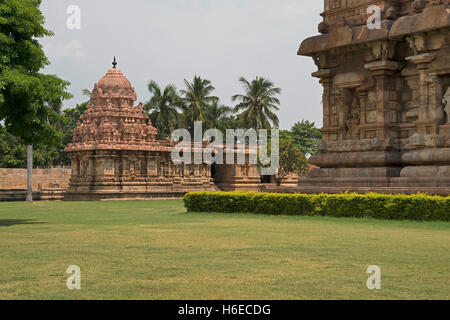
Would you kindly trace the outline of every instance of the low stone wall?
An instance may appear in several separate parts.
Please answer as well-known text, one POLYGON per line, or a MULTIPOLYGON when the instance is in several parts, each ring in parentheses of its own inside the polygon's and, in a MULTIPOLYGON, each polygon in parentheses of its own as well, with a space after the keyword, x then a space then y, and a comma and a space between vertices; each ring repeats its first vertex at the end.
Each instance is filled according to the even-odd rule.
MULTIPOLYGON (((51 169, 33 169, 33 191, 34 199, 39 200, 58 200, 63 198, 63 194, 68 189, 71 173, 71 169, 61 168, 55 168, 51 169)), ((20 169, 0 168, 0 201, 20 201, 25 200, 25 196, 27 187, 27 169, 20 169)))

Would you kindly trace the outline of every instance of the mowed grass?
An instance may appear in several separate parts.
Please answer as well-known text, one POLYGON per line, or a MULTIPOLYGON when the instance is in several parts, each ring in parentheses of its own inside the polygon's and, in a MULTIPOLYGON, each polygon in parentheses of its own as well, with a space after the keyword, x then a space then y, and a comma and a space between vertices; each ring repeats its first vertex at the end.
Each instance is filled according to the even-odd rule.
POLYGON ((450 299, 450 224, 311 217, 286 217, 240 214, 198 214, 186 213, 182 201, 150 201, 146 202, 66 202, 0 203, 0 299, 450 299), (367 275, 366 270, 369 265, 378 265, 382 272, 382 289, 371 291, 366 288, 367 275), (66 286, 66 270, 71 264, 81 267, 81 290, 68 290, 66 286))

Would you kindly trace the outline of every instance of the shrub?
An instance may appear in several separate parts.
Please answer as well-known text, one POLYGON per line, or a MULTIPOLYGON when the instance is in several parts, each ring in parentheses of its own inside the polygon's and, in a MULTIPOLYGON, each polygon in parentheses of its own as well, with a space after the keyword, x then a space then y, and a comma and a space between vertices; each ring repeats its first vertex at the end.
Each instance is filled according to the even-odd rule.
POLYGON ((183 199, 188 212, 214 212, 237 213, 249 213, 275 215, 327 216, 332 217, 369 217, 379 219, 429 221, 450 221, 450 197, 442 197, 423 194, 409 195, 390 195, 370 193, 365 195, 355 193, 333 194, 286 194, 239 192, 193 192, 185 195, 183 199))

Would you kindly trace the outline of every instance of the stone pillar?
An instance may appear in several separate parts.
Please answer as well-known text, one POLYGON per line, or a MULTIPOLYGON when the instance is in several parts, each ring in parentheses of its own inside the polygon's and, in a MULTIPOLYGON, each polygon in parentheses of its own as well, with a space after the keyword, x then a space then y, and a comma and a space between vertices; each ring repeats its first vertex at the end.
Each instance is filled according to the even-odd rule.
POLYGON ((335 95, 337 111, 339 130, 339 132, 337 138, 340 141, 345 140, 347 131, 345 122, 347 111, 346 113, 345 98, 344 88, 340 88, 336 91, 335 95))
POLYGON ((360 104, 360 138, 363 139, 365 138, 365 134, 363 130, 361 129, 366 125, 366 121, 367 103, 368 93, 366 89, 359 89, 358 92, 360 104))
POLYGON ((158 165, 158 158, 154 156, 149 155, 146 159, 147 167, 147 176, 150 177, 156 177, 158 174, 157 163, 158 165))
POLYGON ((95 176, 96 172, 95 168, 96 162, 94 157, 92 156, 94 155, 90 155, 89 158, 88 176, 91 178, 95 176))
POLYGON ((376 82, 375 88, 377 99, 377 105, 376 109, 377 113, 377 130, 376 137, 382 141, 390 136, 390 128, 394 123, 398 123, 397 112, 398 112, 399 104, 397 97, 396 86, 394 75, 401 67, 399 62, 388 60, 381 61, 376 61, 365 65, 365 68, 370 71, 376 82))
POLYGON ((121 174, 122 176, 126 176, 127 175, 129 171, 128 166, 128 157, 126 156, 122 156, 121 159, 121 174))
POLYGON ((420 96, 418 114, 418 119, 416 122, 418 133, 425 135, 432 133, 432 125, 429 113, 429 103, 430 99, 429 84, 428 71, 429 63, 435 59, 435 54, 427 53, 417 55, 408 57, 407 56, 406 60, 410 61, 417 65, 417 69, 419 72, 419 86, 420 96))
POLYGON ((323 123, 324 129, 328 129, 331 125, 330 113, 331 101, 332 80, 333 76, 328 68, 314 73, 313 72, 313 77, 320 78, 320 82, 323 87, 323 93, 322 97, 323 107, 323 123))
POLYGON ((106 175, 105 174, 106 165, 104 157, 101 155, 104 153, 100 152, 97 152, 97 154, 93 156, 93 158, 95 162, 96 172, 95 175, 102 176, 106 175))
POLYGON ((443 102, 442 103, 444 93, 443 91, 442 82, 441 78, 434 73, 430 78, 430 91, 429 89, 430 97, 430 115, 431 119, 435 122, 436 129, 438 129, 439 125, 443 124, 445 120, 445 115, 444 111, 443 102))
POLYGON ((80 159, 76 156, 72 155, 70 158, 71 162, 71 167, 72 171, 71 176, 74 177, 74 178, 79 176, 80 174, 80 159))
POLYGON ((114 164, 116 175, 118 176, 122 174, 121 171, 121 160, 120 156, 117 156, 114 160, 114 164))
POLYGON ((325 69, 313 73, 312 76, 320 79, 319 83, 320 82, 323 87, 323 93, 322 97, 323 107, 323 127, 322 131, 324 134, 324 138, 328 140, 330 139, 330 134, 332 130, 332 127, 336 127, 332 120, 333 115, 332 104, 332 96, 333 82, 332 80, 334 76, 329 69, 325 69))

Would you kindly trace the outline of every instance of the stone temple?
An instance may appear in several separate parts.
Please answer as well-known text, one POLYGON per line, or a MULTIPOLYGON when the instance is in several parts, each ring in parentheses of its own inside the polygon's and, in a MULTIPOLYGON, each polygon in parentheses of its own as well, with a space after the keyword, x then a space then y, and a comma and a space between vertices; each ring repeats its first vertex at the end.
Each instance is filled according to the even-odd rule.
POLYGON ((259 191, 261 180, 259 169, 254 165, 244 164, 240 165, 228 164, 219 165, 209 164, 181 164, 175 165, 171 159, 171 155, 175 142, 168 140, 156 140, 157 133, 141 103, 135 107, 137 96, 130 82, 114 64, 114 68, 108 70, 106 74, 94 87, 88 109, 80 118, 80 122, 73 132, 73 142, 66 149, 70 154, 72 173, 69 187, 64 197, 65 200, 145 199, 156 198, 178 198, 191 191, 237 190, 259 191))
POLYGON ((299 186, 300 191, 315 192, 368 191, 413 193, 420 191, 446 195, 450 194, 450 0, 389 0, 385 1, 367 0, 326 0, 323 21, 319 25, 320 35, 304 40, 297 54, 312 57, 318 69, 312 76, 320 79, 323 89, 323 139, 319 144, 320 154, 309 161, 320 168, 310 172, 306 179, 300 179, 299 186), (374 28, 373 19, 368 19, 377 11, 367 12, 370 5, 377 5, 381 10, 380 25, 374 28))
POLYGON ((179 195, 191 190, 214 190, 214 185, 211 178, 211 168, 203 164, 194 167, 172 166, 170 159, 173 143, 169 141, 160 141, 156 139, 157 131, 152 125, 147 114, 141 104, 134 106, 137 97, 134 89, 119 69, 113 68, 95 85, 92 94, 92 100, 87 111, 80 117, 81 123, 74 129, 73 142, 66 150, 70 153, 72 174, 70 186, 65 196, 65 200, 86 200, 167 197, 179 195))

